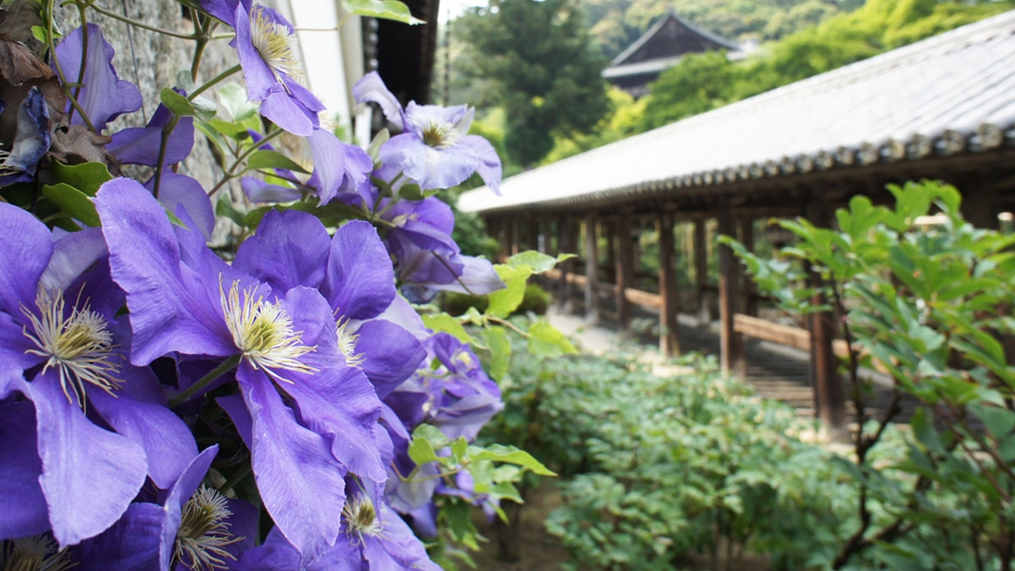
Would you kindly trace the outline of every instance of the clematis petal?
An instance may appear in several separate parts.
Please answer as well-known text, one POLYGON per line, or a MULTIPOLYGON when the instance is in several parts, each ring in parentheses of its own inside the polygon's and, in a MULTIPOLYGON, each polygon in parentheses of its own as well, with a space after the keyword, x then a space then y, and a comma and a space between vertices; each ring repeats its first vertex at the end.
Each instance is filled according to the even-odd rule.
POLYGON ((0 406, 0 453, 0 505, 5 506, 0 512, 0 540, 12 539, 42 533, 49 529, 46 501, 38 480, 42 467, 37 451, 34 411, 31 403, 27 401, 1 403, 0 406))
POLYGON ((249 101, 262 101, 270 95, 271 91, 278 83, 271 69, 254 46, 251 35, 250 20, 251 6, 237 3, 234 9, 233 20, 236 33, 235 45, 239 61, 244 73, 249 101))
POLYGON ((189 428, 181 419, 168 409, 159 383, 149 368, 132 367, 126 362, 120 364, 120 378, 125 382, 114 397, 101 390, 89 388, 88 393, 89 401, 116 432, 132 440, 144 449, 148 460, 148 473, 157 486, 164 489, 172 485, 197 452, 197 446, 189 428))
POLYGON ((73 568, 77 571, 106 571, 113 568, 119 571, 149 571, 167 567, 160 567, 159 557, 165 513, 162 506, 151 503, 132 503, 121 518, 110 528, 100 535, 85 541, 74 550, 74 555, 77 565, 73 568))
MULTIPOLYGON (((175 173, 171 171, 163 171, 159 200, 169 211, 180 216, 178 210, 182 207, 186 212, 188 216, 195 224, 191 229, 200 232, 205 241, 209 241, 215 225, 215 215, 213 206, 203 186, 196 180, 188 176, 175 173)), ((154 187, 154 177, 144 186, 151 191, 154 187)))
POLYGON ((403 109, 399 101, 386 87, 378 73, 374 71, 367 74, 357 81, 353 88, 353 96, 358 103, 373 102, 379 104, 383 113, 387 119, 399 129, 404 129, 405 122, 403 109))
MULTIPOLYGON (((123 113, 131 113, 141 108, 143 102, 139 89, 128 81, 119 79, 112 63, 115 51, 110 43, 106 42, 97 24, 87 24, 87 57, 83 79, 83 86, 76 97, 96 130, 102 131, 108 123, 123 113)), ((77 28, 66 35, 55 50, 65 78, 79 78, 85 39, 82 28, 77 28)), ((84 124, 80 114, 74 112, 71 124, 84 124)), ((68 101, 68 112, 71 105, 68 101)))
POLYGON ((346 157, 350 146, 343 143, 330 131, 318 128, 313 130, 309 137, 308 141, 315 166, 312 179, 307 183, 317 188, 321 206, 327 204, 336 194, 345 177, 346 171, 346 157))
POLYGON ((381 147, 379 157, 385 164, 390 164, 403 171, 407 177, 415 181, 425 190, 449 188, 465 181, 476 169, 478 160, 474 151, 469 147, 459 144, 447 148, 439 149, 428 146, 417 136, 411 133, 404 133, 391 138, 381 147))
POLYGON ((274 184, 270 184, 255 177, 245 176, 240 179, 241 186, 244 192, 252 202, 288 202, 300 199, 304 195, 301 191, 295 188, 274 184))
POLYGON ((51 233, 39 220, 25 210, 6 203, 0 203, 0 228, 5 229, 0 234, 0 310, 11 315, 21 315, 21 305, 33 304, 36 297, 36 286, 52 255, 53 249, 51 233))
POLYGON ((275 83, 267 92, 261 102, 260 111, 263 116, 279 127, 295 135, 303 137, 309 137, 314 133, 316 125, 309 115, 306 107, 300 104, 287 93, 280 83, 275 83))
MULTIPOLYGON (((146 127, 124 129, 112 135, 112 141, 106 146, 106 150, 117 157, 125 164, 139 164, 153 167, 157 166, 162 140, 163 129, 174 116, 164 105, 160 104, 146 127)), ((167 140, 163 165, 169 165, 181 162, 189 155, 193 147, 195 130, 193 117, 180 117, 174 129, 167 140)))
POLYGON ((330 441, 332 454, 344 466, 358 475, 376 481, 383 481, 386 477, 386 469, 374 441, 373 431, 379 428, 377 422, 381 412, 380 403, 371 385, 362 372, 352 368, 334 368, 322 370, 312 375, 301 375, 290 384, 284 384, 281 388, 295 400, 303 422, 308 428, 330 441))
POLYGON ((506 285, 496 272, 491 262, 484 259, 467 256, 456 256, 457 260, 462 264, 462 273, 454 280, 445 284, 431 284, 431 286, 441 290, 478 295, 484 295, 497 290, 504 289, 506 285))
POLYGON ((69 290, 74 282, 91 267, 109 254, 101 230, 97 228, 89 228, 81 231, 70 233, 54 242, 52 255, 46 268, 39 280, 41 285, 49 289, 57 288, 63 291, 69 290))
POLYGON ((114 179, 101 187, 94 200, 103 225, 103 233, 110 248, 110 262, 113 278, 127 294, 131 325, 134 332, 131 360, 134 364, 144 365, 163 355, 174 351, 194 355, 227 356, 236 353, 236 348, 222 318, 222 309, 217 294, 217 283, 209 288, 208 279, 218 279, 218 273, 210 273, 215 267, 227 274, 232 271, 220 260, 213 260, 200 236, 179 228, 184 236, 191 235, 207 255, 194 251, 196 244, 181 250, 178 238, 161 205, 137 182, 127 179, 114 179), (199 267, 199 272, 181 262, 184 256, 189 264, 199 267))
POLYGON ((261 372, 253 370, 247 363, 241 363, 238 373, 241 391, 252 419, 253 469, 263 503, 286 538, 306 557, 321 553, 334 544, 340 531, 340 519, 335 515, 341 513, 345 500, 345 468, 334 458, 331 445, 326 438, 298 424, 293 413, 282 401, 272 382, 261 372))
POLYGON ((389 256, 374 227, 365 221, 352 221, 337 230, 330 244, 330 255, 327 266, 327 276, 321 288, 322 293, 333 308, 344 318, 363 319, 374 317, 383 311, 390 305, 396 294, 394 276, 389 256))
POLYGON ((478 160, 476 166, 476 170, 487 185, 495 194, 500 195, 500 184, 502 177, 502 163, 496 151, 486 138, 474 135, 466 135, 462 139, 460 144, 471 148, 478 160))
POLYGON ((122 515, 143 484, 147 470, 144 450, 132 440, 98 427, 89 420, 75 402, 71 403, 61 388, 55 370, 37 376, 30 385, 27 396, 35 403, 39 453, 43 468, 40 482, 49 507, 49 516, 54 536, 61 546, 74 545, 87 538, 97 535, 115 523, 122 515))
POLYGON ((324 279, 330 240, 327 231, 318 219, 307 213, 296 211, 279 212, 271 209, 263 219, 255 235, 247 239, 238 249, 233 267, 269 284, 274 291, 285 292, 297 286, 318 288, 324 279))
POLYGON ((385 320, 370 320, 362 323, 357 332, 359 338, 356 344, 356 351, 364 355, 362 369, 375 388, 378 398, 384 398, 415 371, 419 367, 426 356, 426 352, 420 342, 410 333, 400 326, 385 320))

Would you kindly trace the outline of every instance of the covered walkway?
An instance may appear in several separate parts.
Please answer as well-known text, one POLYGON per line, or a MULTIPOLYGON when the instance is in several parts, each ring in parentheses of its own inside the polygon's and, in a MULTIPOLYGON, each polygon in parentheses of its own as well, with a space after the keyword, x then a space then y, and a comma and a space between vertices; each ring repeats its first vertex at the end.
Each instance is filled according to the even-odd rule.
POLYGON ((1014 11, 513 177, 503 183, 501 198, 482 188, 461 196, 459 209, 481 213, 506 256, 524 249, 581 254, 556 274, 558 299, 564 303, 580 292, 585 322, 596 325, 604 317, 605 299, 612 299, 618 327, 629 328, 638 306, 653 310, 658 314, 660 348, 669 355, 691 345, 693 336, 678 325, 678 313, 719 320, 718 351, 723 369, 745 377, 759 364, 744 336, 800 349, 808 353, 807 377, 813 390, 819 418, 836 427, 845 425, 847 388, 837 374, 836 354, 846 349, 837 336, 836 317, 828 312, 781 324, 764 308, 769 302, 751 290, 729 248, 715 246, 715 234, 734 236, 751 249, 783 246, 791 239, 765 224, 770 217, 804 217, 819 227, 834 227, 833 211, 860 193, 881 204, 892 199, 884 185, 927 177, 954 184, 963 192, 965 217, 980 227, 997 227, 1015 205, 1015 15, 1014 11))

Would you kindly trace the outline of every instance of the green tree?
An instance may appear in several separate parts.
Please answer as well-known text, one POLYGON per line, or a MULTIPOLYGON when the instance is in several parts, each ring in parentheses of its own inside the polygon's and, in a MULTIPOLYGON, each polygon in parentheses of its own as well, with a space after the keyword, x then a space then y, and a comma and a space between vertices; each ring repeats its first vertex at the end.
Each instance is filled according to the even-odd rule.
POLYGON ((506 113, 505 150, 511 160, 524 166, 535 164, 553 148, 555 134, 568 135, 586 132, 595 126, 609 109, 605 83, 599 75, 606 64, 591 41, 577 0, 490 0, 490 7, 474 9, 458 21, 462 38, 474 48, 469 52, 467 65, 478 78, 488 81, 486 103, 503 107, 506 113))

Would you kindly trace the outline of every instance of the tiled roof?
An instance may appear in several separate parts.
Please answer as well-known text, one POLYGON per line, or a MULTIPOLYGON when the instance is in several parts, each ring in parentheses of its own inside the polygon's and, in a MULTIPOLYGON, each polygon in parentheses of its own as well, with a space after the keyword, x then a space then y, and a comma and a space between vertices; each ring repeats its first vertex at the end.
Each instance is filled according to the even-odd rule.
POLYGON ((514 210, 529 205, 552 206, 598 201, 611 197, 761 178, 792 176, 797 173, 900 161, 916 161, 935 155, 950 155, 1015 145, 1015 10, 986 20, 672 124, 509 178, 501 185, 501 198, 484 188, 462 194, 458 204, 462 211, 514 210))

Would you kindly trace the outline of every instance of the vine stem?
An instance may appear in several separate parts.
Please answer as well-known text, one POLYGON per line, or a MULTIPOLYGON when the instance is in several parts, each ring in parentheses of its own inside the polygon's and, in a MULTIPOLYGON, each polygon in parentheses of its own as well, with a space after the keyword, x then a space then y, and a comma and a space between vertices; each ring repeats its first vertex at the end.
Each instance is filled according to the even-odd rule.
POLYGON ((254 152, 272 140, 280 136, 285 131, 277 129, 270 133, 254 144, 236 159, 232 166, 227 170, 223 178, 208 192, 208 196, 214 195, 221 187, 236 176, 235 173, 237 167, 254 152))
POLYGON ((93 2, 79 4, 83 7, 87 7, 105 16, 125 23, 129 25, 171 37, 188 40, 198 40, 204 37, 200 34, 183 34, 154 26, 138 21, 100 7, 93 2))
POLYGON ((189 399, 193 395, 205 388, 221 376, 236 366, 241 361, 241 355, 237 354, 228 358, 218 366, 195 383, 169 401, 170 408, 175 407, 189 399))
MULTIPOLYGON (((192 101, 202 93, 213 86, 241 70, 241 66, 237 64, 224 71, 207 82, 198 87, 191 93, 187 97, 188 101, 192 101)), ((192 70, 192 74, 196 74, 196 70, 192 70)))

